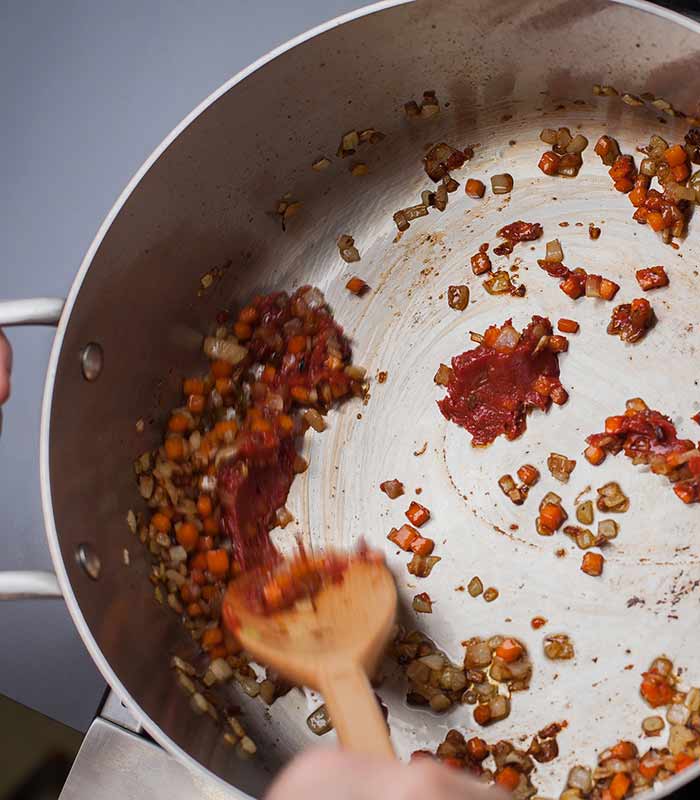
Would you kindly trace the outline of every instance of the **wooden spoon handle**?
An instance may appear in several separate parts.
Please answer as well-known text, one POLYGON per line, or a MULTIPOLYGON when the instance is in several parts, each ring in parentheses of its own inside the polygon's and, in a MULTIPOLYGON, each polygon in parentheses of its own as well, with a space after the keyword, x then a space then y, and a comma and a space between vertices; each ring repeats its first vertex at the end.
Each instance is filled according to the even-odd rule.
POLYGON ((320 689, 325 701, 331 720, 343 747, 357 753, 391 758, 395 757, 387 725, 376 697, 365 672, 359 665, 350 663, 326 672, 323 676, 320 689))

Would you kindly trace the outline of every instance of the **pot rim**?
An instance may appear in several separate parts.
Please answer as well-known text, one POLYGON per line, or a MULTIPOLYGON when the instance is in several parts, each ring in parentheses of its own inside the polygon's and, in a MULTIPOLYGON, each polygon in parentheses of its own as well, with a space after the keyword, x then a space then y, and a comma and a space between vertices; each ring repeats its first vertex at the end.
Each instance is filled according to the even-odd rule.
MULTIPOLYGON (((338 26, 393 7, 408 4, 419 0, 381 0, 333 18, 290 39, 265 54, 224 82, 189 113, 159 144, 132 177, 102 222, 80 265, 67 296, 50 354, 43 393, 40 432, 40 479, 43 517, 50 555, 62 594, 72 619, 85 646, 104 679, 156 743, 191 770, 202 773, 242 799, 252 797, 211 771, 173 741, 140 707, 121 682, 102 652, 85 620, 72 588, 62 556, 53 512, 49 455, 51 410, 54 385, 65 333, 76 301, 95 254, 115 219, 138 184, 173 141, 196 119, 225 93, 271 61, 295 47, 338 26)), ((656 5, 649 0, 609 0, 609 2, 630 7, 668 20, 700 35, 700 23, 678 12, 656 5)), ((667 796, 700 775, 700 760, 694 765, 664 782, 663 786, 654 791, 654 798, 667 796)))

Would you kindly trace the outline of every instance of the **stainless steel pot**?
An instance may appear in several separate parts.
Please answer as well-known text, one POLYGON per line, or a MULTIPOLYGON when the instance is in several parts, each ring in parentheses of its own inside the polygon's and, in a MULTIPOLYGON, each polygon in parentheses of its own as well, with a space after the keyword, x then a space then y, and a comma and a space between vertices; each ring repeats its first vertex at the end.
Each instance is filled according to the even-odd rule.
MULTIPOLYGON (((345 407, 322 438, 311 443, 311 470, 295 485, 290 502, 301 528, 315 539, 346 545, 363 533, 379 547, 394 514, 375 485, 395 475, 423 491, 441 532, 443 562, 424 586, 439 603, 425 627, 457 659, 466 636, 511 631, 527 640, 537 660, 532 690, 515 698, 512 716, 493 731, 500 738, 532 731, 553 719, 569 719, 550 778, 541 768, 541 793, 556 794, 571 763, 591 763, 596 747, 637 734, 644 711, 637 697, 638 674, 662 649, 679 662, 692 682, 700 683, 700 643, 697 632, 697 509, 682 507, 657 479, 611 459, 594 474, 582 459, 564 498, 616 476, 634 499, 602 582, 586 583, 575 557, 556 560, 552 543, 533 536, 531 506, 506 508, 494 486, 497 476, 553 448, 574 457, 586 436, 633 394, 681 418, 692 412, 693 374, 687 366, 700 334, 685 322, 697 318, 700 302, 691 267, 700 260, 696 219, 678 255, 630 221, 630 206, 611 187, 591 145, 606 130, 631 149, 659 129, 679 139, 681 123, 592 93, 592 83, 610 83, 638 94, 647 90, 697 114, 700 25, 642 1, 422 0, 408 3, 385 2, 332 21, 280 47, 223 85, 172 132, 133 178, 101 227, 65 300, 0 305, 0 323, 59 322, 46 380, 41 433, 41 483, 46 530, 58 584, 44 577, 40 591, 61 594, 98 668, 155 740, 194 770, 208 770, 246 794, 259 796, 277 767, 313 739, 303 722, 313 701, 294 691, 274 705, 269 719, 260 703, 241 701, 261 756, 246 763, 233 758, 210 719, 193 716, 170 674, 168 654, 183 646, 183 633, 175 618, 154 603, 145 561, 124 520, 137 501, 130 461, 159 438, 159 427, 177 394, 180 376, 199 368, 201 338, 219 307, 244 301, 252 292, 315 283, 323 288, 355 344, 356 362, 390 371, 387 384, 374 386, 368 408, 345 407), (568 260, 620 281, 624 298, 635 296, 634 267, 665 262, 673 276, 653 336, 633 350, 605 337, 604 312, 594 302, 575 306, 583 330, 564 361, 563 382, 572 391, 569 405, 532 418, 522 439, 473 452, 464 431, 448 426, 436 410, 432 375, 438 363, 468 347, 468 332, 512 316, 519 325, 534 311, 555 317, 572 314, 568 301, 534 265, 534 253, 522 250, 525 300, 489 298, 471 278, 474 302, 463 315, 450 314, 442 294, 449 283, 469 282, 468 257, 503 224, 519 218, 544 222, 546 238, 560 237, 568 260), (508 171, 516 177, 513 196, 476 203, 458 192, 443 215, 430 214, 396 242, 392 212, 414 202, 427 183, 420 161, 425 143, 442 140, 461 146, 478 142, 475 158, 455 178, 508 171), (591 141, 581 175, 574 182, 544 178, 536 168, 543 126, 579 126, 591 141), (538 612, 575 638, 577 661, 557 669, 541 658, 540 639, 526 623, 538 612), (370 174, 358 179, 334 153, 343 131, 371 126, 388 136, 358 153, 370 174), (356 268, 375 290, 366 301, 349 297, 343 288, 348 272, 334 244, 340 233, 353 234, 363 258, 356 268), (476 573, 501 590, 496 604, 471 603, 453 589, 476 573), (406 120, 401 106, 435 88, 444 110, 434 120, 406 120), (287 191, 304 204, 284 233, 270 211, 287 191), (214 267, 225 268, 214 288, 200 292, 200 276, 214 267), (603 236, 594 244, 574 222, 602 224, 603 236), (330 169, 318 174, 310 165, 322 153, 332 158, 330 169), (134 429, 139 417, 148 421, 144 435, 134 429), (123 566, 123 548, 131 551, 131 567, 123 566), (646 601, 627 608, 633 594, 646 601), (411 454, 427 441, 425 456, 411 454)), ((441 740, 447 727, 470 725, 467 709, 439 718, 403 706, 400 686, 386 685, 395 742, 402 753, 441 740)), ((29 594, 37 588, 18 575, 4 577, 4 593, 29 594)), ((413 595, 403 564, 388 552, 405 600, 413 595)), ((658 797, 700 775, 697 765, 665 784, 658 797)))

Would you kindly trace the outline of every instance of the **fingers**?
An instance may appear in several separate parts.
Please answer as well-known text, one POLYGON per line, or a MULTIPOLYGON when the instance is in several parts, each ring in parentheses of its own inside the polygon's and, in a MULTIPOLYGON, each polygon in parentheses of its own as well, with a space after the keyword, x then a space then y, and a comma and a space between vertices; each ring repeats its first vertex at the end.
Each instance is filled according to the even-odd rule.
POLYGON ((266 796, 266 800, 306 800, 310 797, 328 796, 336 800, 376 800, 383 797, 390 797, 394 800, 460 800, 497 800, 501 795, 498 791, 479 783, 456 770, 448 768, 429 758, 407 765, 394 761, 365 757, 334 749, 308 751, 293 761, 275 782, 266 796))
POLYGON ((10 377, 12 362, 12 351, 9 342, 2 331, 0 329, 0 405, 6 401, 10 393, 10 377))

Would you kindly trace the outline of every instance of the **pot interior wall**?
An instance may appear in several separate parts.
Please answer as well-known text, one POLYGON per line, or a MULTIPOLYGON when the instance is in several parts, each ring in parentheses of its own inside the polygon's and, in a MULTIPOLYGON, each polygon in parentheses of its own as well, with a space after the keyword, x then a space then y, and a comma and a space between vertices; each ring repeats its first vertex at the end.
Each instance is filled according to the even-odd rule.
MULTIPOLYGON (((125 525, 126 510, 139 507, 131 463, 137 455, 157 443, 168 409, 177 403, 181 377, 202 369, 201 340, 219 308, 242 305, 252 293, 315 283, 323 289, 355 343, 356 362, 389 371, 394 386, 374 386, 368 408, 351 404, 332 416, 331 430, 309 444, 313 469, 293 489, 298 528, 315 541, 348 542, 363 533, 380 546, 391 521, 385 504, 366 501, 380 479, 409 473, 426 488, 452 477, 471 485, 502 474, 475 467, 466 436, 441 441, 446 427, 434 408, 432 374, 439 362, 467 347, 468 332, 517 314, 519 323, 536 311, 565 316, 555 285, 538 276, 531 252, 524 305, 486 296, 468 271, 468 257, 502 225, 517 218, 547 220, 546 239, 557 236, 559 219, 606 220, 605 236, 640 258, 671 258, 646 228, 632 236, 629 203, 613 194, 592 145, 606 130, 632 148, 658 129, 677 136, 681 126, 656 123, 656 114, 591 94, 592 83, 609 83, 636 93, 651 91, 694 113, 700 56, 697 33, 645 11, 610 2, 422 1, 377 12, 326 32, 283 54, 222 94, 173 141, 130 194, 99 246, 73 307, 58 361, 50 424, 51 495, 61 550, 79 608, 101 653, 131 697, 161 731, 201 764, 249 794, 259 795, 280 763, 313 739, 304 723, 311 702, 295 691, 266 711, 260 701, 240 701, 261 757, 245 763, 234 757, 211 720, 193 715, 168 666, 171 653, 187 653, 188 643, 175 615, 154 603, 144 551, 125 525), (517 186, 509 203, 493 196, 478 205, 459 189, 442 218, 434 211, 396 243, 392 212, 415 202, 429 183, 420 165, 425 144, 477 145, 475 158, 455 178, 512 172, 517 186), (578 181, 547 179, 537 171, 541 127, 579 126, 591 141, 578 181), (370 165, 367 177, 350 176, 350 160, 334 157, 342 132, 371 126, 387 134, 384 142, 363 147, 355 158, 370 165), (437 298, 449 283, 471 283, 476 302, 457 323, 446 319, 446 300, 437 298), (401 107, 427 89, 436 89, 443 111, 433 120, 407 120, 401 107), (80 374, 80 349, 93 340, 104 347, 104 370, 98 381, 88 384, 80 374), (91 543, 103 561, 100 581, 91 581, 76 564, 75 549, 81 542, 91 543), (335 240, 343 232, 354 236, 363 258, 351 272, 338 256, 335 240), (285 232, 271 210, 287 191, 304 204, 285 232), (367 303, 346 294, 344 283, 356 271, 376 290, 367 303), (436 461, 416 466, 410 451, 424 439, 435 443, 436 461), (401 401, 415 387, 405 369, 410 362, 423 381, 412 405, 401 401), (200 276, 216 267, 224 268, 214 287, 200 293, 200 276), (319 174, 310 164, 324 153, 333 163, 319 174), (147 422, 143 435, 134 428, 139 417, 147 422), (130 567, 123 566, 123 548, 130 550, 130 567)), ((466 507, 450 486, 427 496, 446 534, 455 529, 445 552, 443 618, 426 627, 457 658, 461 639, 478 632, 501 633, 514 602, 525 616, 558 597, 543 585, 554 547, 532 562, 532 592, 502 599, 497 615, 456 601, 453 588, 476 571, 470 564, 530 547, 493 534, 494 516, 466 507), (482 538, 481 550, 451 549, 461 527, 482 538)), ((469 709, 444 719, 408 710, 390 685, 392 719, 403 750, 438 741, 450 725, 469 725, 469 709)), ((594 740, 581 732, 597 715, 591 704, 566 705, 591 676, 573 672, 560 680, 565 692, 554 716, 570 719, 572 759, 576 741, 592 756, 594 740)), ((497 737, 537 729, 522 715, 548 723, 547 684, 541 683, 531 709, 524 699, 497 737)), ((603 404, 600 394, 584 392, 578 414, 600 421, 629 393, 623 385, 603 404)), ((618 274, 609 250, 590 258, 582 241, 569 246, 585 266, 600 257, 600 272, 618 274)), ((544 420, 532 420, 532 441, 547 442, 544 420)), ((411 600, 404 566, 394 561, 405 599, 411 600)), ((523 580, 518 564, 493 580, 523 580)), ((688 631, 679 625, 667 645, 684 641, 688 631)), ((558 435, 564 435, 564 416, 551 412, 558 435)), ((494 447, 493 462, 514 456, 494 447)), ((590 621, 579 639, 596 637, 590 621)), ((645 385, 662 393, 656 377, 645 385)), ((678 517, 679 530, 693 521, 678 517)))

